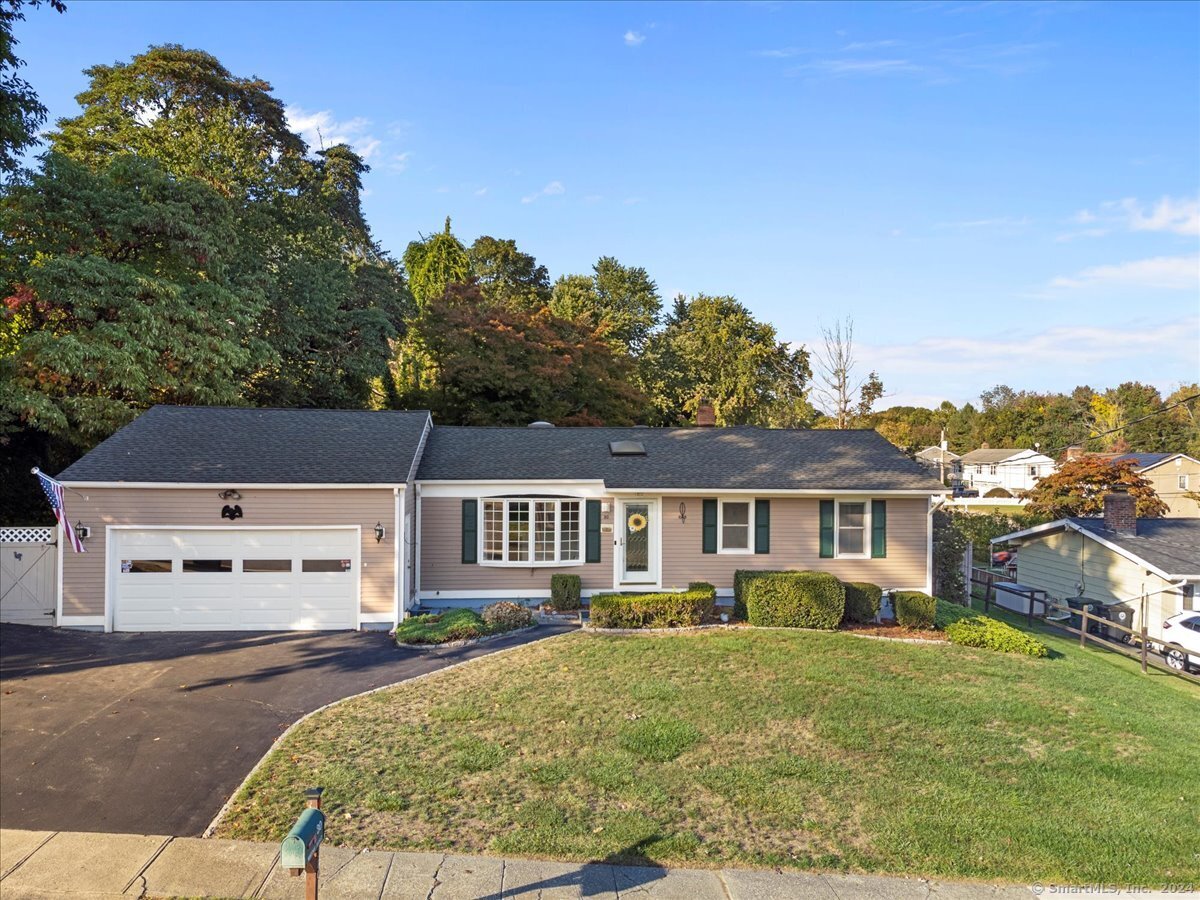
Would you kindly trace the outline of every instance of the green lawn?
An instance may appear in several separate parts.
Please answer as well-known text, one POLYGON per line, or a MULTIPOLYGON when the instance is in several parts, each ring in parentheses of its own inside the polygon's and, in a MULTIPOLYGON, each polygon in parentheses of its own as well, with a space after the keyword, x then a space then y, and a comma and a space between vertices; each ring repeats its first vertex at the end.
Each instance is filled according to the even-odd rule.
POLYGON ((1200 880, 1199 691, 1167 675, 1142 676, 1102 651, 1081 651, 1069 640, 1045 634, 1052 658, 1036 660, 947 645, 914 645, 811 632, 739 630, 656 636, 569 635, 482 660, 422 682, 349 702, 309 720, 280 746, 236 801, 219 831, 223 837, 280 840, 301 808, 303 787, 325 785, 331 843, 407 849, 429 848, 578 860, 643 861, 690 865, 790 866, 1013 881, 1153 883, 1200 880))

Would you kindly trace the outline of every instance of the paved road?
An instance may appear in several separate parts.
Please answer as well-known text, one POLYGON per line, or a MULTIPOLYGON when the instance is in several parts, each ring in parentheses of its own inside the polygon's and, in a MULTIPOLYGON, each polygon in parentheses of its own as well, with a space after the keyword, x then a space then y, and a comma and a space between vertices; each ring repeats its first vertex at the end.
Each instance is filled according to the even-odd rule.
POLYGON ((275 738, 301 715, 334 700, 567 630, 566 626, 547 626, 471 647, 442 650, 399 650, 381 632, 283 633, 104 634, 4 624, 0 632, 0 824, 5 828, 199 835, 275 738))

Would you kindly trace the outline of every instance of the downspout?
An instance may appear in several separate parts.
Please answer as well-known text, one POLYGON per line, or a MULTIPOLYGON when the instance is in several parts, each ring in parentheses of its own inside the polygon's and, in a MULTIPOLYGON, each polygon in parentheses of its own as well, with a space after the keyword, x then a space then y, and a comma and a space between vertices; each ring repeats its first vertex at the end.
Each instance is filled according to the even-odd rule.
POLYGON ((394 501, 394 521, 393 532, 395 544, 394 561, 394 597, 393 622, 395 628, 404 618, 403 597, 403 587, 405 572, 404 541, 404 535, 401 530, 401 506, 403 499, 403 494, 399 487, 393 487, 394 501))
POLYGON ((932 595, 933 591, 933 515, 945 505, 946 501, 944 494, 940 499, 935 501, 931 494, 929 508, 927 514, 927 568, 926 593, 932 595))

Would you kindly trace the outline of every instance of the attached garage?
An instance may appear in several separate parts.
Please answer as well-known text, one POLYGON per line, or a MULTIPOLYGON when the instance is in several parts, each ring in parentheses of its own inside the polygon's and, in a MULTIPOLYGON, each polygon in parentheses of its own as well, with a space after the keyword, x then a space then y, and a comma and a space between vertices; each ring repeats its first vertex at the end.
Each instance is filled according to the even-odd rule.
POLYGON ((155 406, 58 475, 68 490, 68 514, 84 535, 83 551, 61 553, 55 621, 59 626, 120 631, 249 631, 372 629, 391 628, 411 604, 411 515, 416 465, 431 423, 427 412, 155 406))
POLYGON ((324 630, 359 628, 360 588, 359 527, 323 528, 117 528, 112 529, 108 565, 115 631, 324 630))

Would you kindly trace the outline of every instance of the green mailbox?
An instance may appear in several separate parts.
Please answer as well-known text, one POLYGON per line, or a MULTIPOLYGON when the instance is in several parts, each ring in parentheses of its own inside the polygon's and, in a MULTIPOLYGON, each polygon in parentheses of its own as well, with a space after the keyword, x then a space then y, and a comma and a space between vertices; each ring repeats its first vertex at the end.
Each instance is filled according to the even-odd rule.
POLYGON ((304 870, 317 852, 324 836, 325 828, 325 815, 319 808, 307 808, 303 812, 287 836, 282 842, 280 860, 281 867, 293 870, 304 870))

